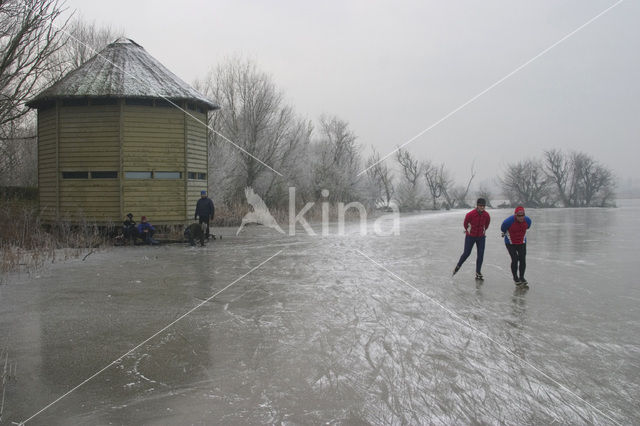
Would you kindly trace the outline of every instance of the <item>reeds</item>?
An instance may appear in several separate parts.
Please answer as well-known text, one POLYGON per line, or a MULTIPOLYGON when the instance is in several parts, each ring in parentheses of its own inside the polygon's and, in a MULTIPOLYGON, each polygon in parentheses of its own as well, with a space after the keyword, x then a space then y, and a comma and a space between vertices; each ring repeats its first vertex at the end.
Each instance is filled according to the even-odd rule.
POLYGON ((38 214, 37 203, 31 201, 17 200, 3 200, 0 210, 0 272, 3 276, 7 273, 23 270, 29 271, 39 268, 46 262, 52 262, 78 257, 88 250, 110 243, 110 236, 113 232, 113 227, 99 227, 94 223, 83 221, 74 224, 67 220, 60 220, 52 224, 43 225, 38 214))

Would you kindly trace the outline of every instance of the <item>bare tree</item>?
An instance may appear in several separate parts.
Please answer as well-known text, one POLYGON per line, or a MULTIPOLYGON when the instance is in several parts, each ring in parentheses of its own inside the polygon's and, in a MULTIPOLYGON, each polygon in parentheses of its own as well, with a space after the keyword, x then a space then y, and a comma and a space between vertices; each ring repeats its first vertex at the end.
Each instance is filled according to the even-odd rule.
POLYGON ((442 189, 439 183, 439 168, 431 162, 427 160, 424 167, 424 174, 426 181, 427 185, 427 189, 431 197, 433 210, 436 210, 438 208, 437 201, 442 195, 442 189))
POLYGON ((401 181, 397 193, 401 209, 413 210, 421 208, 424 201, 423 193, 420 187, 419 182, 423 174, 425 165, 417 159, 414 158, 408 150, 399 149, 396 153, 396 160, 400 166, 401 170, 401 181))
POLYGON ((69 25, 68 32, 72 35, 64 48, 65 55, 70 59, 70 68, 74 69, 80 66, 103 49, 110 43, 121 37, 125 37, 123 29, 113 29, 109 26, 98 26, 93 22, 87 22, 79 18, 75 18, 69 25))
POLYGON ((549 179, 554 184, 559 198, 563 205, 567 207, 571 204, 567 192, 567 185, 571 172, 570 163, 561 150, 553 149, 550 150, 544 151, 544 163, 545 171, 549 179))
POLYGON ((94 21, 90 23, 79 18, 75 18, 68 23, 66 27, 66 37, 62 46, 56 53, 51 63, 48 80, 52 83, 58 80, 71 71, 79 67, 102 50, 110 43, 119 38, 124 36, 124 30, 114 30, 108 26, 97 26, 94 21))
POLYGON ((453 177, 450 171, 445 168, 443 163, 441 167, 441 172, 439 176, 440 181, 440 185, 442 188, 442 195, 445 200, 445 208, 453 208, 455 205, 455 200, 453 196, 454 191, 453 187, 454 183, 453 177))
POLYGON ((336 117, 321 116, 320 121, 319 134, 312 146, 313 160, 312 170, 315 190, 319 193, 323 189, 329 190, 329 201, 347 202, 353 200, 360 199, 361 195, 359 189, 360 179, 357 174, 361 166, 360 148, 356 143, 356 136, 349 128, 348 123, 336 117))
POLYGON ((58 0, 2 0, 0 4, 0 129, 4 130, 6 125, 24 116, 28 112, 25 101, 34 96, 49 81, 44 79, 55 65, 52 60, 65 42, 64 31, 67 22, 56 23, 63 11, 58 0))
POLYGON ((57 54, 66 41, 64 30, 67 21, 58 22, 63 9, 58 0, 0 0, 0 180, 6 185, 34 185, 37 178, 37 158, 35 121, 24 103, 34 96, 44 87, 50 83, 51 70, 56 68, 59 60, 57 54))
POLYGON ((427 160, 424 165, 424 174, 427 185, 427 189, 431 197, 432 203, 432 207, 435 211, 438 207, 438 199, 446 192, 446 188, 444 188, 442 175, 444 172, 444 163, 438 166, 427 160))
POLYGON ((554 184, 560 200, 565 207, 572 206, 578 207, 583 206, 597 206, 607 204, 613 198, 615 185, 612 171, 597 163, 592 157, 584 153, 576 152, 565 154, 559 150, 544 151, 544 160, 545 172, 549 180, 554 184))
POLYGON ((522 205, 530 207, 541 207, 550 206, 554 204, 551 194, 549 182, 543 170, 542 162, 531 159, 508 165, 504 176, 499 179, 504 193, 508 198, 512 205, 522 205))
POLYGON ((211 72, 205 82, 197 83, 196 87, 219 102, 222 109, 210 115, 210 125, 214 130, 210 135, 210 175, 214 185, 224 191, 223 198, 225 202, 230 203, 243 200, 245 187, 251 187, 265 199, 273 203, 280 203, 286 195, 286 183, 297 179, 291 174, 302 169, 295 164, 302 159, 302 154, 307 148, 312 127, 309 123, 296 117, 292 108, 284 103, 283 93, 278 89, 270 76, 259 70, 254 62, 237 58, 226 61, 211 72))
POLYGON ((571 163, 573 170, 573 181, 572 201, 574 206, 585 206, 604 205, 612 197, 614 184, 613 173, 605 167, 599 164, 592 158, 584 153, 573 153, 571 159, 571 163))
POLYGON ((476 174, 475 166, 475 162, 472 162, 470 170, 470 177, 467 183, 466 187, 460 186, 453 188, 452 193, 452 198, 455 203, 455 207, 460 208, 466 208, 470 207, 467 201, 467 197, 473 180, 476 174))
POLYGON ((393 175, 384 161, 380 161, 380 155, 374 150, 372 154, 366 162, 367 171, 367 175, 369 179, 370 193, 373 194, 374 206, 381 203, 388 208, 395 192, 393 181, 393 175))
POLYGON ((33 187, 37 186, 37 142, 34 128, 36 127, 24 118, 6 124, 4 129, 7 139, 0 139, 0 186, 29 186, 33 187))

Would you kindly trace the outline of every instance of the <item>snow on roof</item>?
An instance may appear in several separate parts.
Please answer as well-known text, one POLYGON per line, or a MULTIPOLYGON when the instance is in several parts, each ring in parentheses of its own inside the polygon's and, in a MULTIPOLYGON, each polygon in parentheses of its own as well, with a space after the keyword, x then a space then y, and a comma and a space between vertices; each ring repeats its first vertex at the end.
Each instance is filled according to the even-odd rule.
POLYGON ((209 109, 218 109, 219 105, 203 96, 165 67, 131 39, 121 38, 110 44, 104 49, 79 67, 66 75, 59 81, 43 91, 26 104, 31 107, 36 107, 41 103, 49 100, 61 98, 94 97, 137 98, 167 98, 173 100, 191 100, 202 104, 209 109))

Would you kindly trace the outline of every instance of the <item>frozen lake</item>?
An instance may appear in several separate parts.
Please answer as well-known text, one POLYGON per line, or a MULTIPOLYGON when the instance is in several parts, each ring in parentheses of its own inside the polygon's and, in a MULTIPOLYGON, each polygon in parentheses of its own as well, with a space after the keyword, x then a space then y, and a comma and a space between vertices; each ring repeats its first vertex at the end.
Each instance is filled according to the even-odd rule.
POLYGON ((90 255, 87 259, 51 265, 36 274, 11 277, 0 289, 0 368, 12 371, 5 384, 1 424, 148 424, 528 424, 640 424, 640 290, 638 283, 640 201, 621 201, 617 209, 574 209, 526 210, 534 224, 528 235, 527 275, 529 291, 514 289, 507 255, 498 227, 512 210, 492 210, 483 270, 485 282, 474 281, 475 251, 455 277, 450 274, 463 248, 462 222, 465 211, 430 213, 402 217, 400 236, 360 236, 355 225, 348 237, 288 236, 253 226, 235 238, 235 229, 217 230, 226 236, 201 249, 181 245, 115 248, 90 255))

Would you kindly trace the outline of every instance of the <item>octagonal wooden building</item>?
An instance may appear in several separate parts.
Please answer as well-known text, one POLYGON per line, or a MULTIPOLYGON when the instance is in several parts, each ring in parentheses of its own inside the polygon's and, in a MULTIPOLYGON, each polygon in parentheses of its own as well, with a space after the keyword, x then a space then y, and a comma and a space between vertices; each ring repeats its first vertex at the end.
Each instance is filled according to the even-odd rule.
POLYGON ((152 224, 180 224, 191 218, 201 190, 207 189, 208 148, 207 114, 219 107, 215 102, 204 97, 166 68, 131 39, 118 39, 92 58, 29 101, 27 105, 37 109, 39 206, 42 219, 46 222, 60 220, 96 222, 100 224, 117 223, 130 211, 138 221, 141 215, 146 215, 152 224))

